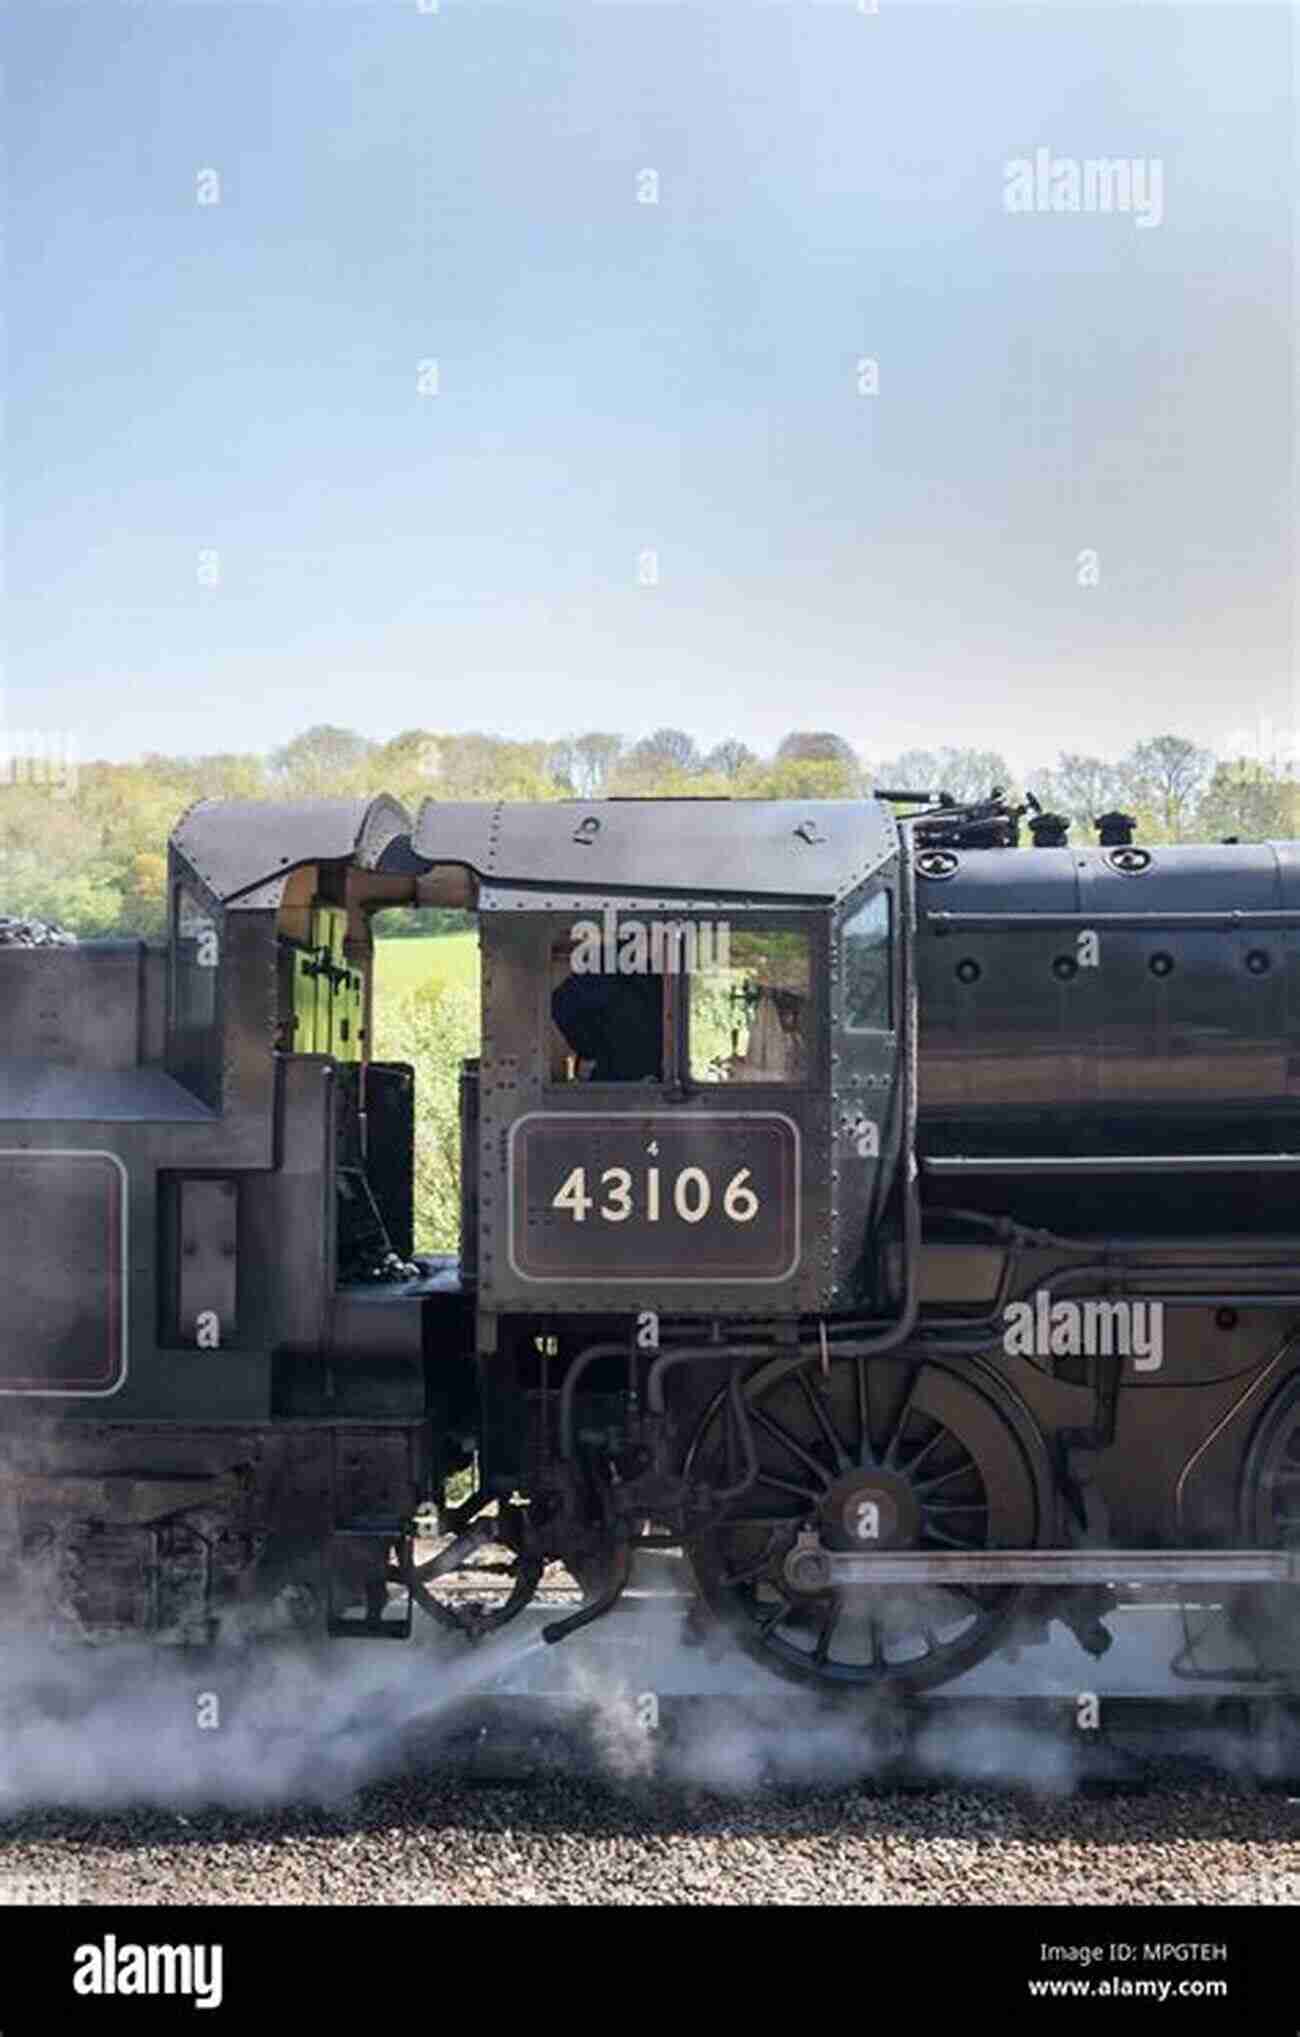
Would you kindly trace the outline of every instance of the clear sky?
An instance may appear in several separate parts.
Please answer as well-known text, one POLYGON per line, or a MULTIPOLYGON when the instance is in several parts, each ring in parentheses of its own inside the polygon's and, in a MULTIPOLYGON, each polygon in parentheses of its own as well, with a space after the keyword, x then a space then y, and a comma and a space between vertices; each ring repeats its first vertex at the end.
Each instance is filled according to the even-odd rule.
POLYGON ((998 747, 1029 765, 1064 747, 1115 753, 1170 726, 1212 744, 1295 737, 1294 23, 1283 5, 938 6, 915 0, 620 4, 602 0, 12 0, 5 10, 6 715, 11 730, 73 732, 84 756, 265 748, 326 719, 384 737, 414 725, 540 738, 597 726, 637 735, 666 722, 766 749, 792 726, 834 728, 874 756, 947 741, 998 747), (1052 205, 1091 158, 1138 163, 1129 210, 1007 210, 1009 164, 1039 149, 1063 169, 1036 171, 1031 206, 1052 205))

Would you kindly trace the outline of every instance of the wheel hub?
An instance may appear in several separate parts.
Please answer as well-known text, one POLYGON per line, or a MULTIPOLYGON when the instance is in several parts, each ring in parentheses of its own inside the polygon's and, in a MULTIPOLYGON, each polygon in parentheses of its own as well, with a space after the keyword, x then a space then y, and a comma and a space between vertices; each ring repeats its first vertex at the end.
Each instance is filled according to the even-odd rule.
POLYGON ((820 1508, 821 1535, 826 1547, 865 1552, 913 1547, 919 1537, 921 1525, 920 1507, 909 1480, 899 1472, 873 1467, 848 1473, 833 1484, 820 1508))

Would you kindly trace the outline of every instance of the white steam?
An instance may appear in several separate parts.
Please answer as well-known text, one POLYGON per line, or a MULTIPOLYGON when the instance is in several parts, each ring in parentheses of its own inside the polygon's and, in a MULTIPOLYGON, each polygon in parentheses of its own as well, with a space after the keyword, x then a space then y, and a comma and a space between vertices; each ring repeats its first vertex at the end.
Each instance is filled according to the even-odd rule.
MULTIPOLYGON (((0 1634, 0 1818, 37 1806, 106 1811, 134 1806, 266 1808, 293 1803, 336 1803, 411 1762, 453 1769, 481 1744, 480 1771, 491 1770, 491 1719, 505 1709, 563 1723, 530 1739, 534 1771, 574 1764, 620 1788, 687 1787, 721 1793, 942 1779, 1055 1791, 1070 1788, 1107 1735, 1069 1731, 1074 1695, 1086 1691, 1106 1691, 1188 1694, 1168 1681, 1169 1633, 1146 1615, 1120 1616, 1114 1656, 1095 1664, 1062 1637, 1049 1649, 986 1664, 960 1687, 988 1704, 938 1703, 903 1735, 900 1712, 850 1691, 839 1703, 778 1679, 732 1648, 697 1642, 681 1592, 630 1595, 609 1617, 550 1649, 538 1629, 565 1608, 529 1613, 502 1633, 472 1648, 418 1616, 408 1642, 336 1642, 310 1647, 277 1641, 184 1652, 142 1644, 93 1647, 53 1642, 17 1629, 0 1634), (1035 1692, 1061 1700, 1053 1723, 1038 1723, 1008 1699, 1035 1692)), ((1241 1768, 1240 1747, 1192 1721, 1182 1751, 1218 1767, 1241 1768)))

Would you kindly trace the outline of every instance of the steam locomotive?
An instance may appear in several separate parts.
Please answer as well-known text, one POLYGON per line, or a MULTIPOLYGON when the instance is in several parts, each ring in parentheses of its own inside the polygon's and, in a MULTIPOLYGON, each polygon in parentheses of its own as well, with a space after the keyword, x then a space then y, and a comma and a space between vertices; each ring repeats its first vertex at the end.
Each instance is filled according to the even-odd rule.
POLYGON ((772 1672, 831 1690, 917 1691, 1063 1622, 1093 1654, 1107 1646, 1106 1613, 1141 1596, 1217 1608, 1236 1677, 1284 1687, 1300 1679, 1300 1244, 1300 844, 1138 847, 1125 815, 1104 816, 1099 842, 1071 846, 1064 823, 994 797, 976 806, 909 791, 858 801, 613 800, 520 805, 425 803, 416 822, 392 799, 197 804, 170 839, 168 940, 0 944, 0 1574, 8 1602, 79 1635, 205 1640, 266 1604, 342 1639, 401 1639, 420 1611, 473 1639, 520 1614, 556 1562, 584 1593, 544 1634, 557 1642, 611 1608, 641 1547, 682 1550, 702 1609, 772 1672), (421 1102, 410 1066, 374 1057, 374 913, 436 904, 478 915, 483 1045, 460 1069, 460 1256, 414 1252, 413 1185, 421 1102))

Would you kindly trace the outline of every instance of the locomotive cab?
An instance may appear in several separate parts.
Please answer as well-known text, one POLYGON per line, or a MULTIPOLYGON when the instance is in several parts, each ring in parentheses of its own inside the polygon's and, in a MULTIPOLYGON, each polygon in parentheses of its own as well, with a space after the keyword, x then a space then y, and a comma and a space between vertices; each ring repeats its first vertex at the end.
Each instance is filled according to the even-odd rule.
POLYGON ((411 842, 420 860, 467 859, 478 875, 483 978, 483 1048, 478 1080, 475 1176, 477 1298, 482 1346, 492 1349, 501 1319, 571 1313, 793 1318, 829 1308, 861 1280, 867 1218, 884 1200, 898 1143, 897 842, 886 810, 864 802, 818 809, 724 801, 614 801, 489 810, 426 803, 411 842))

